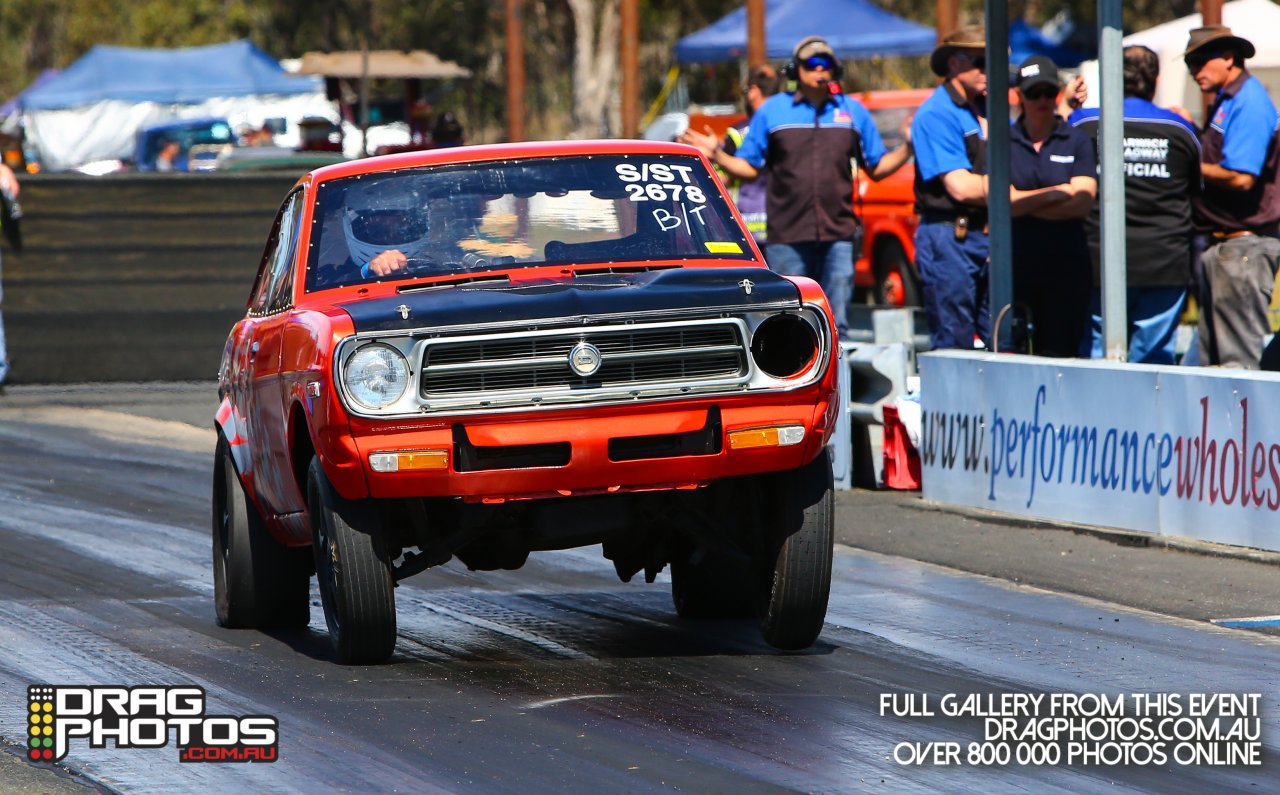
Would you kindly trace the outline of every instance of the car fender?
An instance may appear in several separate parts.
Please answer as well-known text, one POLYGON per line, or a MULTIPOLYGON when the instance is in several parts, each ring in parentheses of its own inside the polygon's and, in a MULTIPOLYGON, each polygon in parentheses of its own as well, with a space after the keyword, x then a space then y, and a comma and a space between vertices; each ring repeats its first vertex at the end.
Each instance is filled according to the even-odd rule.
POLYGON ((251 468, 247 445, 246 421, 234 405, 228 395, 224 394, 215 415, 215 423, 227 441, 237 471, 243 478, 250 474, 251 468))
MULTIPOLYGON (((353 440, 347 413, 341 402, 335 380, 336 368, 333 357, 339 343, 356 332, 351 317, 341 309, 331 308, 325 311, 299 313, 285 331, 285 358, 282 369, 288 381, 286 392, 290 407, 286 431, 288 449, 294 457, 301 450, 310 449, 319 459, 332 485, 345 499, 362 499, 370 494, 363 466, 353 440), (299 427, 292 420, 295 409, 301 411, 305 420, 304 427, 310 439, 298 439, 299 427)), ((304 471, 309 462, 293 460, 291 464, 295 473, 304 471)), ((300 489, 305 495, 305 483, 300 482, 300 489)))
POLYGON ((838 391, 837 348, 839 344, 834 317, 825 294, 818 283, 806 277, 787 276, 798 288, 803 304, 820 308, 826 318, 828 339, 831 343, 828 353, 829 359, 822 379, 819 383, 819 398, 815 403, 811 424, 812 432, 805 446, 804 464, 810 462, 821 452, 834 429, 839 409, 838 391))

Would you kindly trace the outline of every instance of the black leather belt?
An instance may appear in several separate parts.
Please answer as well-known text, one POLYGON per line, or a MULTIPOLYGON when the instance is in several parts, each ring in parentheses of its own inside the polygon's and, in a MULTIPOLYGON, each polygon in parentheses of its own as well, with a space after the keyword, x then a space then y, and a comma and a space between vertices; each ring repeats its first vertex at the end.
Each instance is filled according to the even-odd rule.
POLYGON ((944 213, 926 212, 921 215, 921 223, 939 223, 954 224, 961 218, 967 218, 969 229, 986 229, 988 224, 988 215, 986 211, 976 211, 967 213, 944 213))

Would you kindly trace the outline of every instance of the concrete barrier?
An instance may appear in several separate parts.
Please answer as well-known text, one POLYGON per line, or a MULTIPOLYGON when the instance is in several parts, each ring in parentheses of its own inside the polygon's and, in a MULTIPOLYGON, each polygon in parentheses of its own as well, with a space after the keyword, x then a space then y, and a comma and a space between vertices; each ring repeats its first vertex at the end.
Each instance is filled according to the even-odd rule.
POLYGON ((57 175, 26 177, 22 183, 24 253, 3 249, 4 322, 11 365, 10 383, 56 383, 92 381, 203 380, 214 378, 226 335, 244 308, 273 217, 297 174, 204 174, 200 175, 124 174, 99 177, 57 175))

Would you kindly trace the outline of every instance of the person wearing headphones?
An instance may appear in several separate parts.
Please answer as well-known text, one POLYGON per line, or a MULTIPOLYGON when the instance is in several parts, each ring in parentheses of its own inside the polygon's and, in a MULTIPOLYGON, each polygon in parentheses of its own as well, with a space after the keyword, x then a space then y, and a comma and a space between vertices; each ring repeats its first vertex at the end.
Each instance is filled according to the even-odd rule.
POLYGON ((820 283, 828 297, 841 335, 848 329, 848 306, 852 292, 853 267, 860 230, 852 201, 855 159, 876 182, 888 176, 907 162, 911 153, 909 142, 888 153, 870 114, 862 104, 844 94, 839 85, 843 69, 828 41, 815 35, 798 42, 786 67, 786 76, 798 84, 795 93, 779 93, 764 102, 753 116, 742 144, 733 155, 725 152, 709 129, 704 134, 688 130, 678 140, 698 147, 714 164, 736 179, 753 180, 767 166, 770 177, 767 194, 767 242, 764 253, 770 268, 781 274, 809 276, 820 283))

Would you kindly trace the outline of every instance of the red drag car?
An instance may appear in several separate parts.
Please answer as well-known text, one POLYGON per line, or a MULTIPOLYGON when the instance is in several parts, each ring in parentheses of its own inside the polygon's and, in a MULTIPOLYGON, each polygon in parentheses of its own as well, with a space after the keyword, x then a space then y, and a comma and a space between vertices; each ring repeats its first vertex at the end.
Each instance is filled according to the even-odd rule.
POLYGON ((468 147, 374 158, 321 168, 300 179, 279 210, 242 320, 229 335, 220 369, 213 499, 213 553, 217 621, 229 627, 306 626, 310 575, 315 572, 336 657, 347 663, 380 662, 392 655, 396 637, 394 584, 454 557, 474 570, 518 569, 531 552, 599 544, 624 582, 642 571, 649 583, 669 564, 676 610, 681 617, 757 616, 766 641, 785 650, 808 647, 821 631, 829 592, 832 551, 831 471, 826 446, 836 418, 833 321, 817 284, 771 273, 711 171, 695 149, 675 144, 622 141, 468 147))

